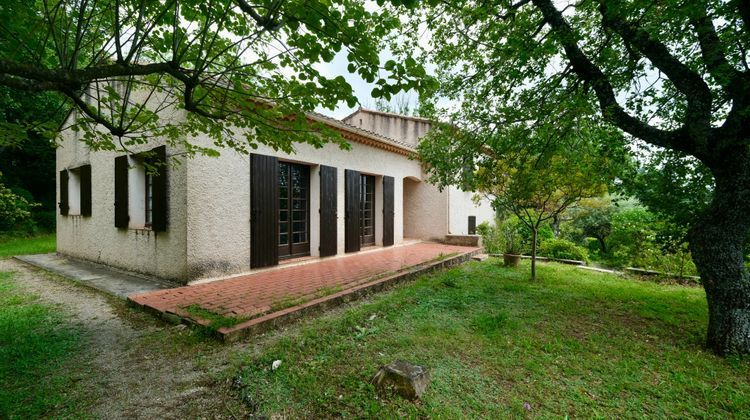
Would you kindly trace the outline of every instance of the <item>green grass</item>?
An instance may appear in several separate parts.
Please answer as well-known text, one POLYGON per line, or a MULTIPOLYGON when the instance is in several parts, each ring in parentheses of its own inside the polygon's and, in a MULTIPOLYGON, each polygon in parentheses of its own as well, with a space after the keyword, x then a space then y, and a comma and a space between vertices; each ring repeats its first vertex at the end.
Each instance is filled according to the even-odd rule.
POLYGON ((502 418, 523 416, 558 417, 663 417, 722 418, 742 417, 750 411, 750 362, 718 358, 701 348, 708 316, 703 289, 629 280, 555 264, 539 264, 539 282, 529 283, 527 261, 519 269, 503 268, 498 260, 491 258, 427 276, 360 305, 310 320, 276 336, 257 353, 246 355, 233 371, 240 378, 242 400, 264 415, 298 417, 373 417, 502 418), (429 367, 433 379, 422 400, 414 404, 394 396, 378 395, 369 381, 380 366, 397 359, 403 359, 429 367), (271 363, 282 359, 281 367, 273 372, 271 363))
POLYGON ((194 304, 184 308, 188 313, 198 319, 210 322, 207 326, 209 329, 216 330, 226 327, 232 327, 249 319, 245 317, 231 317, 222 315, 202 307, 196 304, 194 304))
POLYGON ((80 401, 76 395, 76 368, 70 364, 73 357, 82 346, 79 332, 66 324, 63 317, 56 308, 39 302, 37 297, 21 292, 13 282, 11 273, 0 271, 0 418, 38 418, 53 415, 61 417, 80 417, 80 401))
POLYGON ((0 258, 4 258, 19 255, 48 253, 56 251, 56 239, 55 234, 46 234, 30 237, 0 237, 0 258))

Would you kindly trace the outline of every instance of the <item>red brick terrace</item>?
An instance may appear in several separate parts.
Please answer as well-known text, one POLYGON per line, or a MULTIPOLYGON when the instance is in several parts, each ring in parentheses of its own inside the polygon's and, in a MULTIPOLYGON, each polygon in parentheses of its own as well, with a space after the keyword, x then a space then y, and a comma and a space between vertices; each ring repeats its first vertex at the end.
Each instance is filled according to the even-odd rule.
POLYGON ((320 309, 354 298, 368 291, 377 290, 388 284, 434 268, 456 264, 469 259, 479 248, 456 246, 433 243, 419 243, 362 252, 357 254, 319 260, 309 263, 278 268, 201 284, 132 295, 128 299, 136 304, 166 315, 178 316, 184 320, 210 326, 210 321, 196 318, 195 311, 187 311, 188 307, 199 307, 220 316, 237 320, 237 324, 230 327, 217 328, 219 333, 224 338, 237 336, 239 332, 246 333, 259 332, 299 316, 315 308, 320 309))

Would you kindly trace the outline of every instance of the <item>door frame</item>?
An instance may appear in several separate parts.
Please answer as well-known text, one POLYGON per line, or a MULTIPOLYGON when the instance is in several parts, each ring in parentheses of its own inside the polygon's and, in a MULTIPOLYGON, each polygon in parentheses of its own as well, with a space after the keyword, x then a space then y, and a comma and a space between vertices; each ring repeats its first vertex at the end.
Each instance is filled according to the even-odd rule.
MULTIPOLYGON (((287 216, 288 229, 287 234, 288 244, 284 245, 279 244, 281 232, 281 222, 280 215, 281 209, 280 202, 277 206, 277 230, 276 241, 279 252, 279 260, 289 259, 310 256, 311 235, 310 214, 311 167, 312 166, 302 163, 281 160, 278 162, 279 168, 285 164, 289 169, 289 188, 286 199, 288 200, 287 216), (295 166, 300 167, 304 167, 306 173, 304 182, 305 186, 305 210, 306 218, 305 222, 306 226, 306 242, 294 244, 293 239, 293 200, 291 170, 295 166), (286 247, 289 253, 284 253, 286 247)), ((278 182, 278 200, 282 199, 280 191, 281 186, 278 182)))

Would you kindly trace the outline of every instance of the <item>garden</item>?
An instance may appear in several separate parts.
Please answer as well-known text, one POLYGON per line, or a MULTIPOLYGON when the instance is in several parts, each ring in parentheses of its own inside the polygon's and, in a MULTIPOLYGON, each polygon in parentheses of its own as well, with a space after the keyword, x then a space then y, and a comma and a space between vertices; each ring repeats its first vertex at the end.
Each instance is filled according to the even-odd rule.
MULTIPOLYGON (((608 197, 583 200, 540 226, 537 241, 537 255, 551 259, 579 261, 594 267, 617 270, 630 269, 663 281, 677 281, 692 284, 699 284, 698 274, 688 249, 687 231, 664 217, 645 208, 634 200, 625 200, 608 197)), ((529 228, 514 215, 496 219, 495 224, 483 223, 476 228, 483 239, 484 247, 489 254, 529 255, 531 251, 533 236, 529 228)))

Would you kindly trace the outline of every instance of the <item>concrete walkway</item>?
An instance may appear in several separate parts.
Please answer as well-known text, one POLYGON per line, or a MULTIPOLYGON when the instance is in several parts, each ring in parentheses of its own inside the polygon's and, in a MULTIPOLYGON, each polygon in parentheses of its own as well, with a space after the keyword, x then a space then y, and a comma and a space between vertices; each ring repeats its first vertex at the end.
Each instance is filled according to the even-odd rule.
POLYGON ((44 254, 17 256, 16 259, 42 269, 49 271, 90 287, 97 289, 124 299, 133 294, 155 291, 177 287, 177 285, 163 280, 136 276, 104 266, 80 261, 60 256, 54 253, 44 254))
POLYGON ((378 290, 388 284, 415 276, 428 270, 460 263, 467 260, 479 252, 479 248, 456 246, 433 243, 419 243, 411 245, 385 248, 377 251, 350 255, 340 258, 322 259, 313 263, 250 274, 213 282, 133 295, 128 298, 136 304, 168 317, 178 317, 185 321, 197 323, 206 326, 213 326, 218 318, 224 326, 215 328, 224 340, 269 329, 317 308, 322 308, 355 298, 369 291, 378 290))

